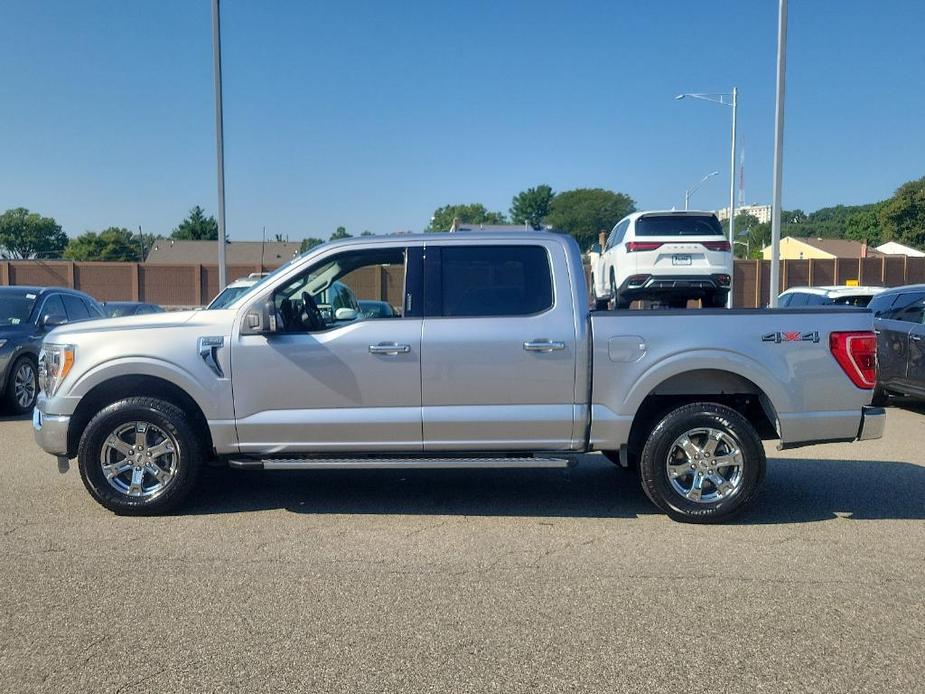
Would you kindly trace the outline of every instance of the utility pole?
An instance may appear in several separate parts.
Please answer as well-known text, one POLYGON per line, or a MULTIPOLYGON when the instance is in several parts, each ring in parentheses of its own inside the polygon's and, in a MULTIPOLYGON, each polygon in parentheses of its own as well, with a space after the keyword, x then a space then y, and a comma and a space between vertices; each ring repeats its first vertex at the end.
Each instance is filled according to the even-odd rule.
MULTIPOLYGON (((734 223, 735 211, 736 162, 736 140, 737 118, 737 88, 733 87, 731 95, 732 115, 732 128, 730 186, 729 229, 729 239, 730 249, 734 251, 735 239, 734 223)), ((734 300, 733 291, 733 284, 730 280, 730 288, 727 295, 727 308, 732 308, 734 300)), ((734 273, 734 258, 733 260, 733 275, 734 273)))
POLYGON ((212 0, 212 22, 215 101, 217 164, 218 211, 218 292, 222 291, 226 287, 225 208, 224 167, 223 146, 223 111, 221 55, 220 18, 219 0, 212 0))
POLYGON ((774 156, 773 165, 772 223, 769 307, 777 308, 777 299, 780 292, 780 250, 781 196, 782 174, 782 160, 785 88, 787 17, 787 0, 779 0, 778 44, 777 51, 777 81, 776 86, 774 156))

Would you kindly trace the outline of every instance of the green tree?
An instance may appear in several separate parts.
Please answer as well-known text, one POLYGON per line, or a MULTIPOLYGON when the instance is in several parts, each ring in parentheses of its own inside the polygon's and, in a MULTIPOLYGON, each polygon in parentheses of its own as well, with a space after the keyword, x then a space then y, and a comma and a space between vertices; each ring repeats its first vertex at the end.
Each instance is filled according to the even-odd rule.
POLYGON ((879 215, 884 239, 895 240, 908 245, 919 247, 925 245, 925 177, 916 180, 907 182, 900 187, 891 198, 884 203, 879 215))
POLYGON ((435 210, 430 223, 424 231, 436 232, 447 231, 452 227, 455 218, 464 224, 503 224, 507 221, 502 213, 489 211, 485 206, 479 203, 470 204, 454 204, 441 207, 435 210))
POLYGON ((552 200, 549 213, 546 218, 546 223, 554 228, 568 233, 575 237, 582 249, 587 249, 597 240, 599 231, 609 231, 623 217, 635 210, 635 201, 627 194, 596 188, 594 189, 579 189, 558 193, 552 200))
POLYGON ((141 250, 138 236, 127 229, 116 227, 110 227, 98 233, 89 231, 71 240, 63 254, 65 258, 80 261, 139 261, 141 250))
POLYGON ((304 253, 309 250, 315 247, 324 243, 325 242, 321 239, 313 237, 303 239, 300 248, 300 253, 304 253))
POLYGON ((510 212, 511 223, 525 223, 538 230, 542 228, 544 221, 549 213, 551 204, 555 196, 551 186, 542 184, 534 188, 530 188, 517 194, 513 197, 510 212))
POLYGON ((204 210, 198 205, 191 209, 189 215, 171 232, 171 238, 179 240, 218 240, 218 224, 213 216, 206 216, 204 210))
POLYGON ((367 236, 373 236, 375 235, 372 231, 368 230, 364 230, 361 235, 362 236, 366 237, 367 236))
MULTIPOLYGON (((761 249, 768 244, 763 242, 763 229, 761 224, 755 216, 747 213, 738 213, 735 217, 735 226, 736 242, 734 246, 735 256, 740 258, 755 257, 761 257, 761 249)), ((727 219, 721 222, 724 236, 728 238, 729 223, 727 219)), ((768 231, 771 225, 767 224, 768 231)))
POLYGON ((58 258, 69 242, 67 236, 53 218, 45 217, 21 207, 8 210, 0 216, 0 249, 4 249, 4 256, 16 259, 39 258, 58 258))
POLYGON ((349 238, 353 236, 348 233, 344 226, 338 226, 334 233, 331 236, 329 240, 334 241, 349 238))

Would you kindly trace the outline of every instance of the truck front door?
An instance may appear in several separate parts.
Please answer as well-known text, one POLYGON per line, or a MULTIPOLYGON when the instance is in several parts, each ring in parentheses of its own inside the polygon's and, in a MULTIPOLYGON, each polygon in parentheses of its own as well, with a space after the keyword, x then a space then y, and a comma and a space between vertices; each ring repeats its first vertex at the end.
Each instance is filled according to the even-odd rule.
POLYGON ((232 349, 233 392, 237 432, 241 453, 421 451, 422 447, 421 397, 421 341, 422 319, 415 311, 421 295, 422 246, 390 247, 371 241, 369 248, 329 253, 295 276, 283 280, 268 297, 274 302, 278 318, 278 332, 267 335, 238 335, 232 349), (341 319, 335 310, 317 305, 328 294, 338 281, 363 298, 386 299, 399 313, 400 317, 341 319))

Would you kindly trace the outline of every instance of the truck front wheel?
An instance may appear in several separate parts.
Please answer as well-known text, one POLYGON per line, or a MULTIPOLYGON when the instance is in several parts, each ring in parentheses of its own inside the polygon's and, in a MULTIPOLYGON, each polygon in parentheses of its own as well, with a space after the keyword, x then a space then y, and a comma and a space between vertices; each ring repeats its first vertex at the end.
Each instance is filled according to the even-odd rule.
POLYGON ((763 445, 755 429, 741 414, 730 408, 716 403, 700 402, 678 407, 659 421, 649 436, 640 458, 640 475, 642 486, 648 497, 674 520, 695 523, 712 523, 724 521, 743 511, 756 497, 765 474, 766 462, 763 445))
POLYGON ((144 397, 131 397, 112 404, 101 411, 89 422, 81 437, 78 449, 78 467, 84 484, 95 500, 108 509, 120 515, 152 515, 168 512, 184 500, 194 485, 202 462, 202 449, 196 432, 181 409, 167 401, 144 397))

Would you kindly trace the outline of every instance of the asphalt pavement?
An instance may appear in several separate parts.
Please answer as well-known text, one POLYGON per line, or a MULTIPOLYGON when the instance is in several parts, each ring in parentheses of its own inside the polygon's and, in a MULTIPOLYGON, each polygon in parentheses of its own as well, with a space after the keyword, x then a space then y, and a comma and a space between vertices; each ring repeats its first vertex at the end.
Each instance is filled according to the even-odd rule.
POLYGON ((593 455, 569 470, 463 471, 372 471, 271 473, 210 470, 182 514, 160 518, 118 518, 91 501, 75 470, 60 476, 53 459, 36 449, 28 420, 0 420, 0 692, 578 692, 923 692, 925 684, 925 408, 891 407, 884 440, 776 452, 772 447, 764 492, 754 510, 729 526, 680 525, 653 511, 634 476, 593 455))

